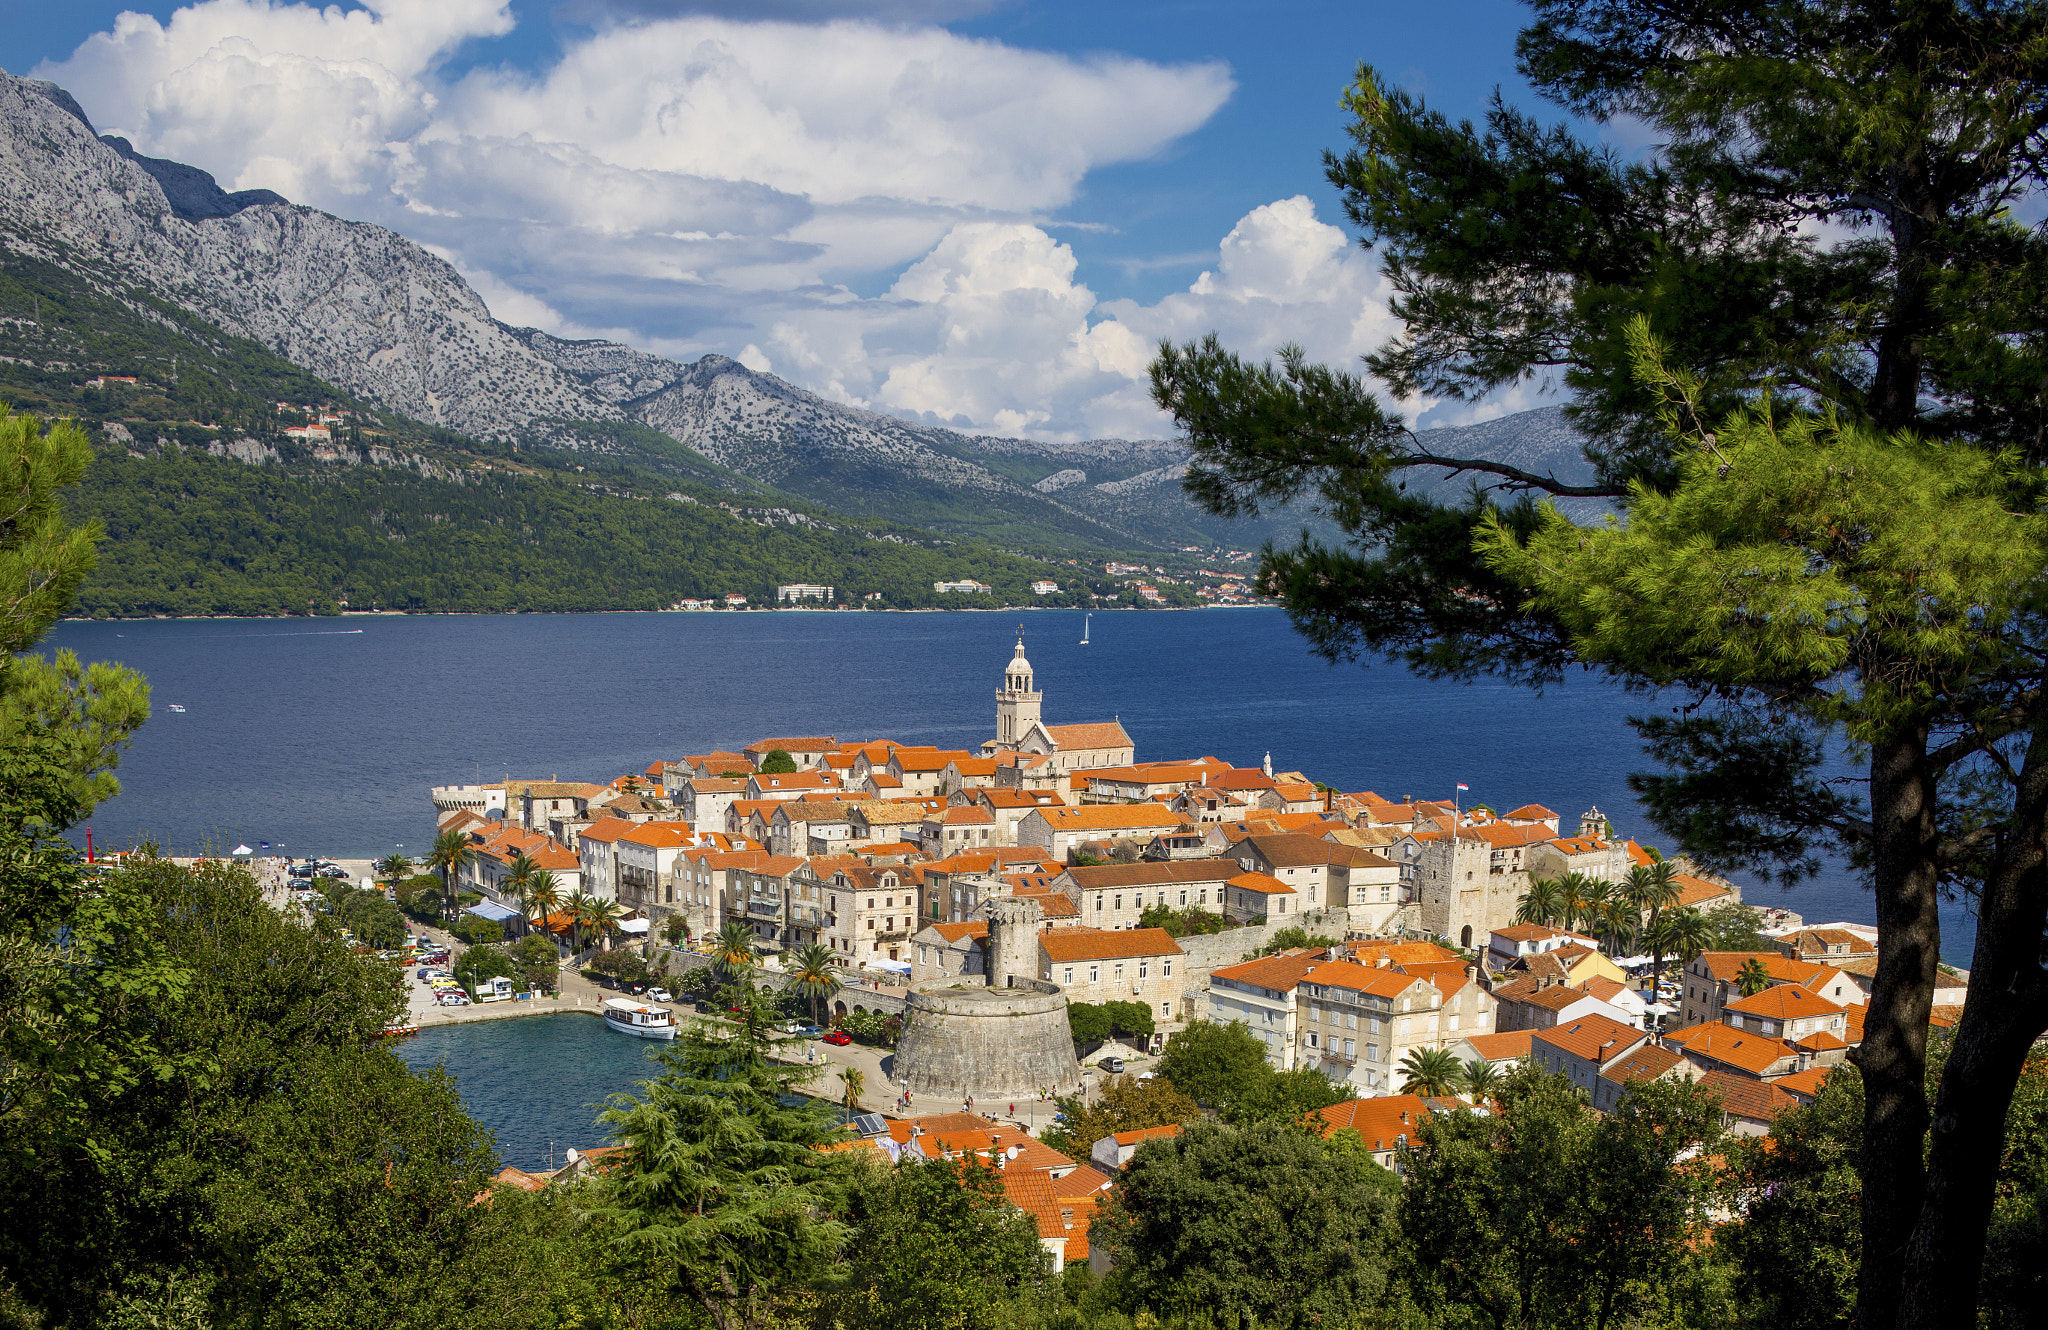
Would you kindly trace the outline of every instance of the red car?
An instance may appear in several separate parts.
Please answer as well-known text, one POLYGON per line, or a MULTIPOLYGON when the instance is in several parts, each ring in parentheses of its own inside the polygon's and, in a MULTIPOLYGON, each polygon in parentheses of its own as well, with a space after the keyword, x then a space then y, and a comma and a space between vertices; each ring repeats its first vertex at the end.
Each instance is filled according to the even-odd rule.
POLYGON ((823 1035, 823 1042, 831 1045, 840 1046, 849 1045, 852 1041, 852 1037, 846 1032, 842 1030, 835 1030, 823 1035))

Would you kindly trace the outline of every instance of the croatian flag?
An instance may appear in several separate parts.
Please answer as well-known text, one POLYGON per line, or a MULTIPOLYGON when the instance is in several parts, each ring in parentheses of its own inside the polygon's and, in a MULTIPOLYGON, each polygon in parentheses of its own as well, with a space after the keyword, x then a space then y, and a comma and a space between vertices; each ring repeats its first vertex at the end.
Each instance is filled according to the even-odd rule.
POLYGON ((1469 791, 1470 787, 1464 783, 1457 783, 1455 788, 1459 791, 1469 791))

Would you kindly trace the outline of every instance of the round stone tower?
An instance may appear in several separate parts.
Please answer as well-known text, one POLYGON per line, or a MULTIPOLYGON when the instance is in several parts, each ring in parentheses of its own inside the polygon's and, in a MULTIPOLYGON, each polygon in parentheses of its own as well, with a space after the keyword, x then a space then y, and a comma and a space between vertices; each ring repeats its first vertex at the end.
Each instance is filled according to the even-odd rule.
POLYGON ((990 987, 1006 987, 1011 976, 1037 978, 1037 940, 1043 918, 1043 909, 1036 900, 1010 897, 991 900, 984 907, 988 925, 985 949, 987 958, 987 982, 990 987))
POLYGON ((893 1076, 916 1094, 1017 1098, 1033 1095, 1042 1089, 1072 1093, 1082 1081, 1067 1017, 1065 995, 1056 985, 1019 977, 1008 987, 989 987, 958 978, 931 980, 912 985, 906 999, 905 1023, 894 1058, 893 1076))
POLYGON ((966 977, 930 980, 912 986, 906 998, 905 1023, 894 1059, 893 1076, 914 1093, 1009 1098, 1032 1095, 1042 1089, 1072 1091, 1081 1081, 1066 1011, 1067 999, 1061 987, 1037 978, 1037 940, 1044 911, 1035 900, 1004 898, 986 904, 988 972, 985 985, 966 977))

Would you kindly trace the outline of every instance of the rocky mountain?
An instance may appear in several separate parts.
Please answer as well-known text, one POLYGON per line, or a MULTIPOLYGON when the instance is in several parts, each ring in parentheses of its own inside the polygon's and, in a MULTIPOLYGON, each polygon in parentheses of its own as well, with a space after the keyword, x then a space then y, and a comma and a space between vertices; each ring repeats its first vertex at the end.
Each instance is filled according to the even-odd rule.
MULTIPOLYGON (((983 536, 1009 546, 1071 549, 1224 544, 1246 547, 1300 529, 1302 515, 1226 524, 1194 507, 1180 489, 1186 451, 1173 441, 1112 439, 1063 444, 969 435, 838 404, 715 354, 688 365, 607 341, 569 341, 499 322, 454 267, 394 232, 290 203, 266 189, 228 193, 199 169, 138 154, 124 139, 98 136, 83 107, 55 84, 0 75, 0 249, 59 266, 110 292, 135 286, 257 343, 363 400, 470 436, 606 454, 622 463, 685 474, 711 466, 850 513, 983 536), (653 441, 654 430, 681 449, 653 441)), ((1580 462, 1556 413, 1532 424, 1530 455, 1580 462)), ((1480 427, 1474 444, 1515 451, 1525 444, 1517 418, 1480 427)))

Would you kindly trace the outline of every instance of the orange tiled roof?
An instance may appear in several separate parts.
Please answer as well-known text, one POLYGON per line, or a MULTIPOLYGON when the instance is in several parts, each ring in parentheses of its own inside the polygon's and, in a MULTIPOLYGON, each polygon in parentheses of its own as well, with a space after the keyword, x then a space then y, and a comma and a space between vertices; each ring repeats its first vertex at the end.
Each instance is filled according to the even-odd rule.
POLYGON ((1530 1055, 1534 1031, 1530 1029, 1486 1034, 1470 1034, 1462 1037, 1482 1058, 1495 1062, 1518 1058, 1525 1059, 1530 1055))
POLYGON ((1844 1011, 1843 1007, 1819 996, 1797 984, 1777 984, 1766 988, 1756 994, 1727 1003, 1726 1011, 1781 1021, 1785 1020, 1830 1015, 1844 1011))
POLYGON ((1102 722, 1042 726, 1049 736, 1061 749, 1092 749, 1132 747, 1132 741, 1119 722, 1102 722))
POLYGON ((1044 818, 1054 831, 1134 829, 1178 826, 1183 821, 1178 815, 1161 806, 1150 804, 1120 805, 1116 803, 1073 807, 1061 805, 1038 807, 1034 815, 1044 818))
POLYGON ((1182 950, 1169 932, 1162 928, 1146 928, 1111 930, 1069 928, 1040 934, 1040 947, 1052 962, 1065 962, 1182 955, 1182 950))
POLYGON ((1339 987, 1383 997, 1394 997, 1425 981, 1392 969, 1368 968, 1349 961, 1334 961, 1318 966, 1306 976, 1304 981, 1322 986, 1339 987))
POLYGON ((1725 1113, 1751 1121, 1767 1123, 1784 1111, 1798 1106, 1799 1100, 1776 1086, 1716 1069, 1708 1071, 1701 1082, 1721 1098, 1725 1113))
POLYGON ((1633 1051, 1601 1073, 1603 1078, 1622 1084, 1637 1080, 1654 1080, 1686 1062, 1681 1053, 1652 1043, 1633 1051))
POLYGON ((615 841, 624 837, 640 825, 627 820, 607 817, 582 828, 578 833, 579 837, 601 842, 615 841))
POLYGON ((1151 1139, 1171 1138, 1179 1135, 1181 1130, 1177 1123, 1160 1126, 1115 1133, 1114 1140, 1121 1146, 1135 1145, 1151 1139))
POLYGON ((1664 1037, 1665 1045, 1681 1048, 1690 1054, 1727 1065, 1755 1076, 1761 1076, 1785 1060, 1796 1056, 1791 1046, 1779 1040, 1751 1032, 1739 1031, 1719 1022, 1706 1022, 1667 1033, 1664 1037))
POLYGON ((1548 1044, 1574 1056, 1603 1065, 1628 1051, 1649 1037, 1644 1031, 1602 1015, 1592 1014, 1574 1019, 1568 1023, 1535 1032, 1532 1042, 1548 1044))
POLYGON ((1245 983, 1265 989, 1282 992, 1290 991, 1318 966, 1324 963, 1320 951, 1304 950, 1261 958, 1212 970, 1212 977, 1245 983))
POLYGON ((1254 872, 1246 872, 1227 879, 1227 885, 1245 891, 1271 896, 1290 894, 1296 894, 1295 889, 1266 874, 1254 872))
POLYGON ((1401 1141, 1414 1142, 1420 1123, 1430 1117, 1434 1111, 1429 1101, 1419 1096, 1403 1094, 1373 1098, 1348 1100, 1316 1111, 1324 1123, 1323 1134, 1348 1129, 1357 1131, 1368 1151, 1392 1151, 1401 1141))

